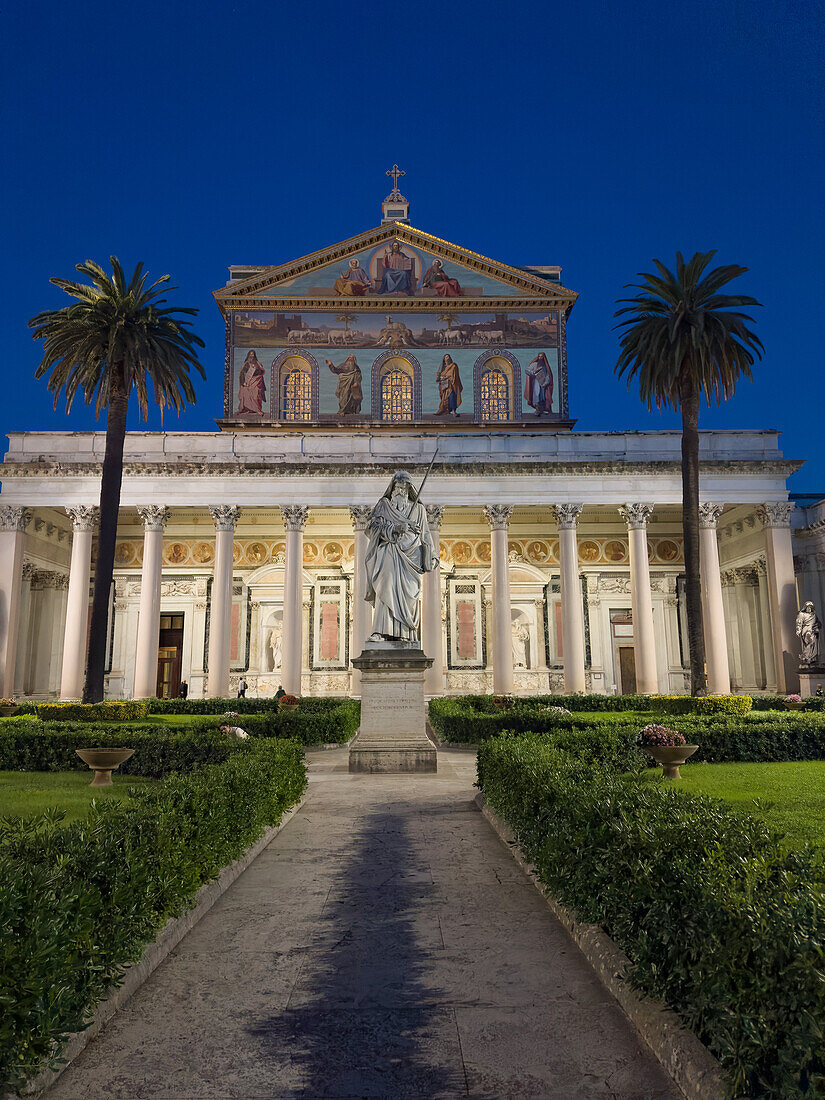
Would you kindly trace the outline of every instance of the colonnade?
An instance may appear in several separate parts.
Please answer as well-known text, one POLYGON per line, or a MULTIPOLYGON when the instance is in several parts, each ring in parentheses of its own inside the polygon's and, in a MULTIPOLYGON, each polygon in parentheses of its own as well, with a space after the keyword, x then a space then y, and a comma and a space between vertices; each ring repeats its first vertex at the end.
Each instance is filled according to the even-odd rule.
MULTIPOLYGON (((792 690, 796 685, 794 622, 796 598, 790 523, 792 503, 767 503, 756 510, 764 528, 767 602, 770 611, 772 654, 778 691, 792 690)), ((90 505, 66 509, 72 520, 73 536, 60 691, 62 699, 77 698, 81 695, 86 644, 92 537, 98 511, 90 505)), ((567 692, 585 691, 585 637, 583 604, 579 573, 577 523, 584 504, 568 503, 548 506, 558 528, 564 685, 567 692)), ((229 684, 234 532, 242 511, 236 505, 211 506, 215 530, 215 550, 210 605, 207 696, 226 697, 229 684)), ((637 691, 652 694, 659 690, 646 530, 654 505, 632 501, 617 509, 627 524, 637 691)), ((134 697, 147 697, 156 693, 163 535, 170 509, 153 505, 137 508, 145 528, 135 666, 134 697)), ((303 645, 303 533, 310 509, 306 505, 286 504, 280 506, 286 532, 283 608, 282 680, 285 691, 300 695, 303 645)), ((704 503, 700 509, 702 591, 709 691, 716 693, 731 690, 716 528, 722 506, 704 503)), ((492 643, 493 686, 495 693, 509 693, 513 687, 508 530, 514 506, 496 503, 483 507, 491 531, 492 643)), ((7 578, 0 603, 0 675, 4 696, 13 696, 25 533, 29 510, 0 505, 0 578, 7 578)), ((370 631, 372 609, 364 598, 369 506, 351 505, 350 510, 354 534, 352 649, 359 654, 370 631)), ((430 695, 443 692, 441 585, 439 568, 424 577, 422 596, 422 647, 434 660, 426 681, 430 695)), ((438 548, 444 507, 433 503, 426 510, 434 545, 438 548)), ((357 694, 357 673, 352 688, 357 694)))

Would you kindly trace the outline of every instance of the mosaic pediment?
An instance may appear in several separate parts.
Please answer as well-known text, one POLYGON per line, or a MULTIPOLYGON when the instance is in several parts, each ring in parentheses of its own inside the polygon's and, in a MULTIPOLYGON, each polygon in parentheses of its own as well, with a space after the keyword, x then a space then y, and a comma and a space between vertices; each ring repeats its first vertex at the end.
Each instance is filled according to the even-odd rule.
POLYGON ((279 267, 260 269, 253 275, 217 292, 216 297, 222 306, 238 305, 253 299, 329 299, 346 304, 365 299, 400 302, 421 300, 452 301, 516 297, 559 298, 572 305, 577 295, 558 284, 439 240, 411 227, 393 227, 379 229, 279 267))

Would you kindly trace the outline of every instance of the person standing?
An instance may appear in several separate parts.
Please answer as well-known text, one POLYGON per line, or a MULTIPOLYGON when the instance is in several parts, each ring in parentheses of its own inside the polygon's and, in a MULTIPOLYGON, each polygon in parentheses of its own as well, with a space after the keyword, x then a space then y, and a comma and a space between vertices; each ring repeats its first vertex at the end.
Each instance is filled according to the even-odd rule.
POLYGON ((237 698, 245 698, 248 687, 246 680, 242 677, 239 683, 237 698))

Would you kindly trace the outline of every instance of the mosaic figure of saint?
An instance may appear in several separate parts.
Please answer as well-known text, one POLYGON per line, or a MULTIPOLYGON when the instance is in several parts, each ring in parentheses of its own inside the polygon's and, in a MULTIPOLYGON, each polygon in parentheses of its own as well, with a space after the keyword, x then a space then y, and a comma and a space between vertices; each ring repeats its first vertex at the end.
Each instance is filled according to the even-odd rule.
POLYGON ((403 251, 399 242, 395 241, 386 248, 381 263, 382 274, 379 293, 386 294, 398 292, 413 296, 415 288, 414 259, 403 251))
POLYGON ((369 548, 365 557, 366 587, 365 599, 374 606, 372 641, 398 640, 416 643, 420 640, 420 594, 423 574, 435 568, 437 560, 424 506, 418 501, 411 477, 404 471, 395 473, 385 493, 373 508, 366 530, 369 540, 369 548))
POLYGON ((552 412, 554 382, 551 369, 545 353, 540 351, 526 369, 526 376, 524 396, 524 401, 535 410, 537 417, 552 412))
POLYGON ((449 414, 457 417, 462 398, 462 384, 460 378, 458 365, 449 354, 445 354, 436 375, 436 383, 438 388, 440 403, 436 415, 449 414))
POLYGON ((257 358, 256 352, 252 349, 247 355, 242 365, 239 375, 238 402, 236 414, 241 415, 245 414, 262 415, 264 401, 266 396, 265 375, 264 367, 257 358))
POLYGON ((339 402, 339 414, 344 415, 360 413, 363 396, 362 389, 362 374, 355 355, 350 353, 343 363, 337 366, 327 359, 326 364, 332 373, 338 376, 336 391, 336 396, 339 402))
POLYGON ((354 257, 349 260, 349 266, 334 283, 334 289, 337 295, 351 297, 362 296, 372 289, 372 282, 366 270, 360 266, 359 260, 354 257))
POLYGON ((442 261, 435 258, 432 265, 425 273, 422 282, 423 287, 433 291, 439 297, 448 298, 461 296, 461 288, 457 279, 449 277, 444 270, 442 261))

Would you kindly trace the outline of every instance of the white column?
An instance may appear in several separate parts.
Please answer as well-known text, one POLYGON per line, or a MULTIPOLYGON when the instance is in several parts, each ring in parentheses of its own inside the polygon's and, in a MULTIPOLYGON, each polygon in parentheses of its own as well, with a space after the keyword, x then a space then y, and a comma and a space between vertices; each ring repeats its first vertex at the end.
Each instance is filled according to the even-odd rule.
POLYGON ((92 538, 97 522, 99 509, 95 506, 81 505, 65 509, 73 523, 73 535, 62 660, 60 695, 61 700, 79 700, 82 696, 86 663, 92 538))
POLYGON ((629 503, 618 510, 627 523, 630 555, 631 589, 637 691, 641 694, 658 694, 658 683, 647 542, 647 523, 653 509, 652 505, 641 503, 629 503))
POLYGON ((741 666, 742 688, 746 691, 753 691, 758 685, 758 650, 756 644, 755 598, 756 590, 756 575, 750 566, 742 566, 730 571, 735 612, 738 626, 738 641, 741 666))
POLYGON ((727 644, 717 537, 717 522, 723 510, 723 505, 704 503, 699 505, 700 543, 700 570, 708 689, 711 694, 728 694, 730 690, 730 675, 727 644))
POLYGON ((31 638, 30 633, 32 597, 31 588, 31 582, 35 567, 33 563, 24 561, 22 568, 21 595, 15 674, 14 697, 16 698, 26 694, 27 675, 30 663, 31 638))
POLYGON ((776 678, 771 629, 769 601, 767 583, 767 567, 765 559, 758 559, 755 564, 758 585, 759 599, 760 631, 760 648, 764 664, 765 691, 776 692, 776 678))
POLYGON ((579 580, 577 535, 576 530, 577 519, 582 509, 583 504, 564 504, 550 507, 559 527, 559 552, 561 587, 562 640, 565 693, 585 692, 585 643, 582 593, 579 580))
POLYGON ((444 682, 442 657, 443 643, 442 604, 440 555, 440 531, 444 510, 443 506, 430 504, 425 506, 437 564, 433 570, 424 574, 422 588, 422 647, 427 656, 433 658, 432 666, 425 672, 425 691, 428 696, 438 696, 444 694, 444 682))
MULTIPOLYGON (((372 607, 364 599, 366 588, 365 559, 368 547, 366 527, 373 508, 368 505, 352 505, 350 511, 354 533, 354 558, 353 575, 351 649, 350 658, 359 656, 370 633, 372 607)), ((351 694, 359 696, 361 677, 360 670, 351 667, 350 676, 351 694)))
POLYGON ((18 643, 22 585, 23 549, 26 536, 25 530, 32 513, 29 509, 0 504, 0 697, 13 698, 15 679, 15 667, 18 643))
POLYGON ((231 621, 232 599, 234 530, 240 514, 240 508, 232 505, 209 506, 215 525, 215 555, 210 604, 207 698, 227 698, 229 690, 231 621))
POLYGON ((133 697, 137 700, 156 696, 157 684, 163 539, 163 531, 170 511, 164 506, 150 505, 137 508, 144 523, 144 541, 136 651, 133 697))
POLYGON ((536 625, 537 651, 534 657, 534 667, 538 670, 546 672, 548 668, 547 663, 545 632, 545 603, 544 599, 538 599, 534 601, 536 625))
POLYGON ((763 523, 766 553, 768 600, 769 599, 775 672, 778 692, 797 692, 799 688, 797 641, 795 635, 795 620, 798 610, 797 604, 790 521, 794 506, 793 502, 772 502, 760 506, 756 513, 763 523))
POLYGON ((496 694, 507 694, 513 691, 512 621, 509 576, 508 524, 513 511, 513 506, 494 504, 484 506, 484 513, 491 527, 491 566, 493 593, 493 624, 492 628, 493 689, 496 694))
POLYGON ((303 531, 308 515, 308 507, 303 505, 281 505, 281 510, 286 531, 283 618, 282 680, 286 692, 297 696, 301 694, 302 655, 303 651, 303 602, 302 598, 303 580, 303 531))

